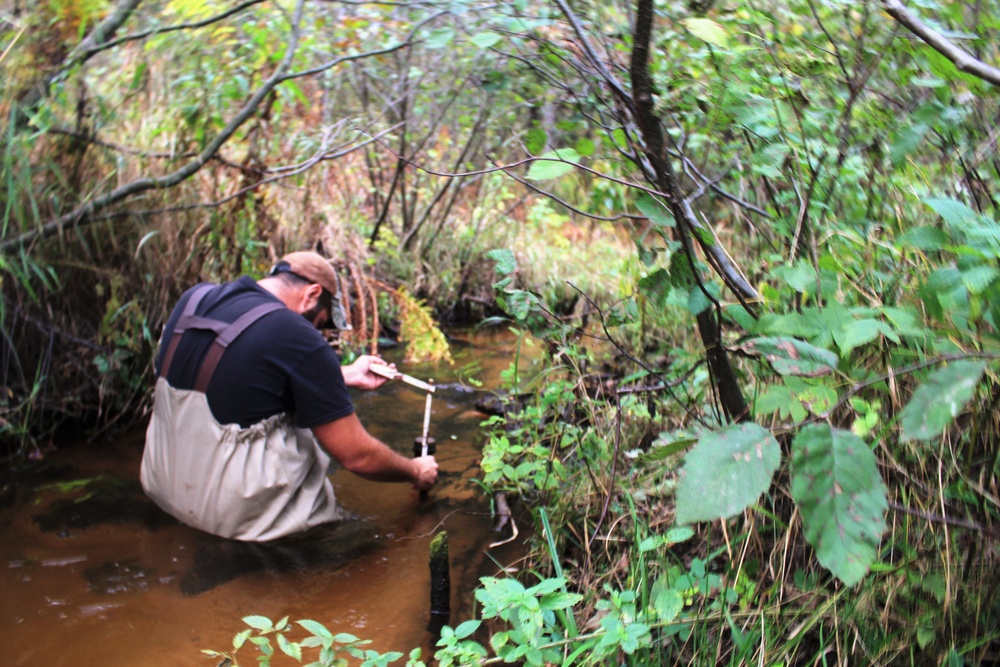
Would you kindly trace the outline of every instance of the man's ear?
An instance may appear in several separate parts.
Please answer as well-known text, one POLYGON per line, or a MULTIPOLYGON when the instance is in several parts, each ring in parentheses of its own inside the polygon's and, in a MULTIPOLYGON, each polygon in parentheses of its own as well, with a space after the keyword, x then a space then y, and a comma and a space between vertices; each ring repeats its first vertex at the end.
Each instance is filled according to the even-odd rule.
POLYGON ((303 292, 303 305, 305 310, 308 310, 317 305, 322 294, 323 290, 322 286, 317 283, 310 283, 303 292))

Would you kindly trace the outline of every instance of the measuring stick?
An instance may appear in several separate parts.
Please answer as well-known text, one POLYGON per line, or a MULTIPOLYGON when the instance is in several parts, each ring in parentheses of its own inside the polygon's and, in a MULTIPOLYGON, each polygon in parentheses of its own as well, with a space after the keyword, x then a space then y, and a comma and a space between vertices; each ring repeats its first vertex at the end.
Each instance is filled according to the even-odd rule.
POLYGON ((433 386, 426 396, 423 424, 422 441, 422 456, 427 456, 428 452, 428 436, 431 411, 432 397, 433 386))
POLYGON ((398 379, 415 387, 431 393, 435 392, 435 387, 431 384, 422 381, 413 377, 394 370, 386 366, 379 364, 370 364, 370 371, 387 378, 391 380, 398 379))

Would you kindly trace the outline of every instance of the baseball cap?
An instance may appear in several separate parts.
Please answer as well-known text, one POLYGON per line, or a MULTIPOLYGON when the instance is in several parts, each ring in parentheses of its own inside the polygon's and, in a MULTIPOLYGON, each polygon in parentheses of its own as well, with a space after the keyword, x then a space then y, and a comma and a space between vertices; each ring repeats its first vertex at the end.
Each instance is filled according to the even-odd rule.
POLYGON ((284 270, 295 274, 306 280, 319 284, 332 295, 337 295, 339 291, 339 283, 335 272, 329 261, 316 252, 308 251, 300 251, 288 254, 282 257, 278 264, 272 269, 272 273, 284 270), (287 268, 281 265, 282 262, 287 264, 287 268))
POLYGON ((318 253, 311 251, 299 251, 284 255, 272 269, 270 273, 291 272, 303 279, 319 284, 331 296, 332 302, 330 314, 335 326, 341 330, 351 330, 352 328, 348 322, 340 298, 340 285, 335 271, 328 260, 318 253))

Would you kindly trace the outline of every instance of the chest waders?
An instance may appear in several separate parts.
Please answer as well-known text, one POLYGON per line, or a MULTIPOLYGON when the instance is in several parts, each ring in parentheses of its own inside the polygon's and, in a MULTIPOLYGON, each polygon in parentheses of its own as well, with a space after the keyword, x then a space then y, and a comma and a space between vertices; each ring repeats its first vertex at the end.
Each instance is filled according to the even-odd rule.
POLYGON ((288 414, 279 413, 245 428, 235 424, 220 424, 213 416, 205 394, 215 370, 227 347, 260 317, 285 307, 278 302, 259 305, 230 323, 195 315, 196 307, 213 286, 205 285, 194 290, 175 326, 154 391, 154 408, 147 432, 140 477, 145 492, 157 505, 187 525, 222 537, 247 541, 269 541, 341 518, 327 472, 331 460, 316 442, 311 430, 295 428, 288 414), (194 390, 172 388, 166 380, 177 346, 184 332, 192 329, 213 331, 215 337, 198 370, 194 390))

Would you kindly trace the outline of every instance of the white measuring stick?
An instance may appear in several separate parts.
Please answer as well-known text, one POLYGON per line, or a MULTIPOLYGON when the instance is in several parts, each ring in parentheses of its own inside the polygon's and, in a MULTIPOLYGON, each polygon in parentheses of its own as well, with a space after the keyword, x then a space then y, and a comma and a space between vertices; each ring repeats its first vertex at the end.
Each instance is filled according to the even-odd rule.
POLYGON ((428 392, 426 396, 423 426, 422 446, 421 450, 422 452, 421 456, 427 456, 428 450, 428 442, 427 442, 431 412, 432 397, 432 393, 428 392))
POLYGON ((415 387, 431 393, 435 392, 435 387, 431 384, 422 381, 413 377, 394 370, 386 366, 379 364, 371 364, 370 367, 371 372, 378 374, 391 380, 398 379, 415 387))

